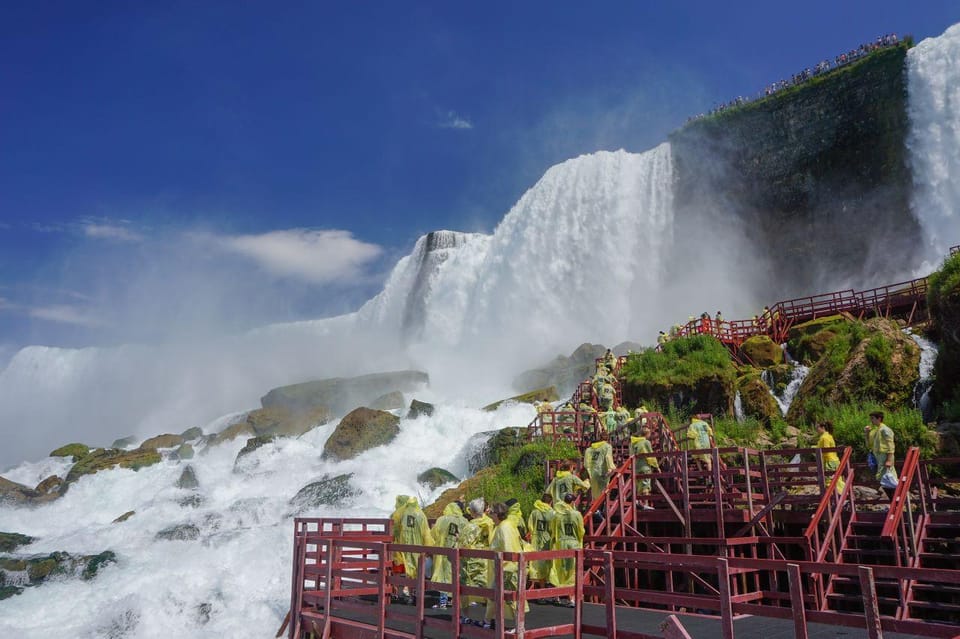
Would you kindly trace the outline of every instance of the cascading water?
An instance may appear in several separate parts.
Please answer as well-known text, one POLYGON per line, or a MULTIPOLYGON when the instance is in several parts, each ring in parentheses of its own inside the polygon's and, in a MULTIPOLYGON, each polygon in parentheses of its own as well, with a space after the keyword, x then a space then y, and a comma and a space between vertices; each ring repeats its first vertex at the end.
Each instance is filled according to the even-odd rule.
POLYGON ((783 416, 786 416, 794 398, 810 370, 807 366, 794 362, 791 369, 791 376, 782 393, 778 394, 775 392, 776 384, 772 371, 768 370, 764 370, 761 374, 761 380, 766 384, 771 395, 777 403, 783 416))
POLYGON ((737 422, 743 422, 745 418, 745 415, 743 410, 741 393, 738 389, 735 394, 734 401, 734 408, 735 418, 737 422))
POLYGON ((919 270, 920 277, 926 275, 937 266, 950 245, 960 241, 960 164, 960 24, 949 27, 941 37, 925 39, 907 53, 908 80, 908 114, 910 122, 907 144, 914 185, 911 207, 920 224, 926 240, 928 260, 919 270))
POLYGON ((913 333, 909 328, 903 331, 908 334, 921 349, 919 368, 919 378, 913 393, 913 403, 921 412, 925 419, 929 418, 931 410, 929 392, 933 384, 933 371, 938 353, 937 346, 931 341, 919 335, 913 333))

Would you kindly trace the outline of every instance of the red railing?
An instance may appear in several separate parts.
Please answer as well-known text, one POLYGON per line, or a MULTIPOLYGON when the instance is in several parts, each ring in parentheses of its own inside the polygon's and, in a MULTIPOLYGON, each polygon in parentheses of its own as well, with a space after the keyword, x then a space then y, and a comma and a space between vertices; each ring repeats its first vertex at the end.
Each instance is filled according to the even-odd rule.
POLYGON ((917 531, 927 514, 926 486, 922 483, 919 471, 920 449, 912 446, 908 451, 903 463, 897 484, 880 536, 893 542, 897 565, 912 566, 917 565, 918 556, 917 531), (911 491, 915 491, 919 498, 919 521, 914 516, 914 505, 911 499, 911 491))

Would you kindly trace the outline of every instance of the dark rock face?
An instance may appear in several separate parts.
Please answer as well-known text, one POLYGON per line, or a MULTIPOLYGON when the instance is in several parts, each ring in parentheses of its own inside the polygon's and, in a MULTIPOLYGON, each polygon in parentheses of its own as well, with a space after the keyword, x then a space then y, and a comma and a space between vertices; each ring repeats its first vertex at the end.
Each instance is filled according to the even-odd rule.
POLYGON ((177 488, 193 490, 198 488, 199 484, 192 466, 187 465, 183 470, 176 484, 177 488))
POLYGON ((412 400, 406 417, 409 419, 414 419, 422 415, 431 416, 434 412, 434 405, 414 399, 412 400))
POLYGON ((265 436, 259 436, 247 439, 246 445, 239 451, 235 460, 234 468, 234 472, 240 472, 245 466, 249 466, 249 464, 245 465, 241 463, 243 458, 270 442, 274 441, 275 437, 270 435, 265 436))
POLYGON ((907 132, 905 46, 881 51, 856 64, 770 98, 687 125, 670 136, 675 168, 675 234, 690 246, 710 246, 716 242, 716 229, 726 228, 750 239, 758 256, 772 266, 767 273, 756 273, 763 290, 770 290, 771 299, 786 299, 842 283, 871 286, 903 277, 902 265, 916 263, 921 245, 919 226, 909 209, 911 182, 904 141, 907 132))
POLYGON ((305 486, 289 501, 297 513, 324 505, 337 505, 359 494, 358 490, 351 486, 349 482, 352 477, 352 473, 333 477, 325 476, 320 480, 305 486))
POLYGON ((343 460, 350 459, 371 448, 386 444, 393 440, 399 432, 399 418, 387 412, 362 407, 356 409, 344 417, 324 446, 323 459, 343 460))
POLYGON ((27 545, 33 542, 34 538, 17 533, 0 532, 0 552, 11 552, 21 545, 27 545))
POLYGON ((483 411, 494 411, 502 404, 506 402, 524 403, 531 404, 539 402, 554 402, 558 400, 559 396, 556 387, 550 386, 551 387, 542 388, 506 399, 495 402, 483 407, 483 411))
POLYGON ((179 524, 181 525, 172 526, 162 530, 156 534, 155 538, 159 540, 178 541, 187 541, 199 539, 200 531, 198 527, 192 524, 179 524))
POLYGON ((500 462, 509 451, 526 443, 526 428, 509 427, 496 431, 490 431, 476 434, 467 442, 467 461, 470 474, 475 474, 481 470, 500 462))
POLYGON ((459 482, 459 479, 450 472, 438 467, 434 467, 429 469, 418 475, 417 479, 419 483, 423 484, 431 489, 435 489, 447 483, 459 482))
POLYGON ((277 388, 272 390, 260 400, 265 409, 273 407, 282 407, 294 413, 303 413, 318 407, 326 407, 333 414, 343 414, 356 407, 368 405, 381 396, 393 392, 410 393, 420 389, 430 382, 427 374, 419 371, 399 371, 397 372, 379 373, 350 378, 332 378, 277 388))
MULTIPOLYGON (((543 388, 549 386, 555 386, 559 391, 561 395, 569 395, 581 381, 595 374, 595 360, 604 355, 606 349, 603 345, 584 343, 575 350, 569 357, 559 356, 550 362, 539 368, 527 371, 515 378, 512 385, 517 390, 525 391, 532 388, 543 388)), ((624 347, 629 350, 630 343, 625 343, 617 347, 624 347)))

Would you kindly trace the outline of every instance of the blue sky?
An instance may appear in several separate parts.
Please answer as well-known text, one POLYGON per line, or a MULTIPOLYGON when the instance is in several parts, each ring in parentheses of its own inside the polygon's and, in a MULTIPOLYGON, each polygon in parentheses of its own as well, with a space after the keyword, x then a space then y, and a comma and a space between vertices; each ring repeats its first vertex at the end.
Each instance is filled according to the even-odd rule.
POLYGON ((960 18, 960 5, 944 2, 795 3, 489 2, 477 3, 169 2, 10 2, 0 5, 0 362, 23 344, 79 345, 179 338, 352 310, 378 290, 390 268, 421 233, 442 228, 488 232, 551 164, 605 148, 645 151, 692 115, 739 94, 752 94, 778 79, 889 31, 934 37, 960 18))

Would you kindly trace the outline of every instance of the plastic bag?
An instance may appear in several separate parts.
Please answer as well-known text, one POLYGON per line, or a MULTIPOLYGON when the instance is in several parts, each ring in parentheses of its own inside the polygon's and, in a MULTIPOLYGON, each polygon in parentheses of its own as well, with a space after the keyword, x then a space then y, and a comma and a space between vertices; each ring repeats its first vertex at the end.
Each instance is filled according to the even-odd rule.
POLYGON ((875 471, 878 467, 878 463, 876 458, 872 452, 868 452, 867 457, 867 464, 870 470, 875 471))
POLYGON ((898 484, 898 479, 895 471, 891 468, 887 468, 881 477, 880 484, 882 488, 895 489, 898 484))

